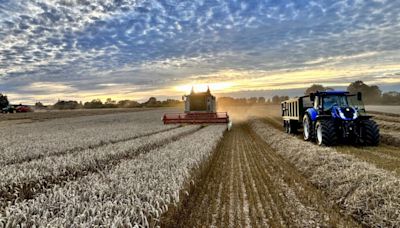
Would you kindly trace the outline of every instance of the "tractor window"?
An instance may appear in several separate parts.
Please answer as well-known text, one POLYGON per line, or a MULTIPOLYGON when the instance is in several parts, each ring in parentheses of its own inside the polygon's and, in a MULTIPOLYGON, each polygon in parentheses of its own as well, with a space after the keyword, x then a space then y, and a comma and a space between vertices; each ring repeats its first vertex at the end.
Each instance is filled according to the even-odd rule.
POLYGON ((346 107, 348 106, 347 96, 335 95, 327 95, 323 97, 323 110, 325 111, 329 111, 331 110, 333 106, 346 107))

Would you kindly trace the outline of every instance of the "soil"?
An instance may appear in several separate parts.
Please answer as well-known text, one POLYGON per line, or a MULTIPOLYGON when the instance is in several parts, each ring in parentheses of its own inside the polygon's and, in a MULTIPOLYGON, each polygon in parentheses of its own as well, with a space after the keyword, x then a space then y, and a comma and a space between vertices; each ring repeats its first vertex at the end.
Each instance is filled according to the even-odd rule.
POLYGON ((196 184, 189 189, 181 204, 174 208, 170 208, 169 212, 161 220, 162 227, 285 227, 315 227, 319 226, 328 227, 355 227, 360 226, 354 220, 341 214, 338 208, 330 203, 320 191, 311 184, 288 163, 254 133, 245 122, 233 126, 231 131, 226 133, 223 140, 197 178, 196 184))

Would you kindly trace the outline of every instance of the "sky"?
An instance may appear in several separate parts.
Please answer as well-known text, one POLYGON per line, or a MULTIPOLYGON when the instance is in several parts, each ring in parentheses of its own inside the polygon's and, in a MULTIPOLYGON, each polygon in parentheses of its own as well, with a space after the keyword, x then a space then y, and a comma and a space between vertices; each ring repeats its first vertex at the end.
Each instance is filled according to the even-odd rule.
POLYGON ((207 85, 219 96, 269 96, 276 94, 300 95, 311 84, 318 83, 337 88, 344 88, 351 82, 362 80, 368 84, 377 84, 383 91, 400 90, 400 1, 388 0, 295 0, 253 0, 239 1, 229 0, 22 0, 0 0, 0 92, 6 94, 12 102, 33 103, 37 101, 51 103, 59 99, 88 101, 97 98, 104 100, 109 97, 118 100, 124 99, 145 100, 152 95, 160 99, 179 97, 190 90, 191 85, 196 85, 196 89, 201 90, 207 85))

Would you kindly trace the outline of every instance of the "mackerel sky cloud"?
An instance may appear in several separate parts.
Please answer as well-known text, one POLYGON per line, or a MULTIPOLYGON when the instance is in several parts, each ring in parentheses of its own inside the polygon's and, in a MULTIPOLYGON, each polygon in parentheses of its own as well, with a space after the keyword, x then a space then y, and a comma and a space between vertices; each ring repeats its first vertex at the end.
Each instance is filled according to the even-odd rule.
POLYGON ((185 92, 181 89, 193 84, 211 84, 221 94, 266 94, 273 89, 294 93, 314 82, 339 87, 356 80, 378 85, 384 90, 400 90, 400 2, 385 0, 292 1, 278 0, 251 1, 193 0, 189 1, 161 0, 0 0, 0 91, 7 94, 12 100, 31 103, 37 101, 52 102, 58 99, 90 100, 94 98, 137 99, 141 100, 153 95, 161 98, 178 96, 185 92))

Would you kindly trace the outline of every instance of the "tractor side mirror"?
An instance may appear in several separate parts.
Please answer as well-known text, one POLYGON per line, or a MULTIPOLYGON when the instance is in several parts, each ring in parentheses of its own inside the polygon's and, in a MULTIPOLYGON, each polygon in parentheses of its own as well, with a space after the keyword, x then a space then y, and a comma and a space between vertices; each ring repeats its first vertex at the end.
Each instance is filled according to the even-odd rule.
POLYGON ((315 94, 314 93, 310 93, 310 99, 313 103, 315 100, 315 94))
POLYGON ((358 101, 362 101, 362 94, 363 93, 359 92, 357 94, 357 99, 358 101))

